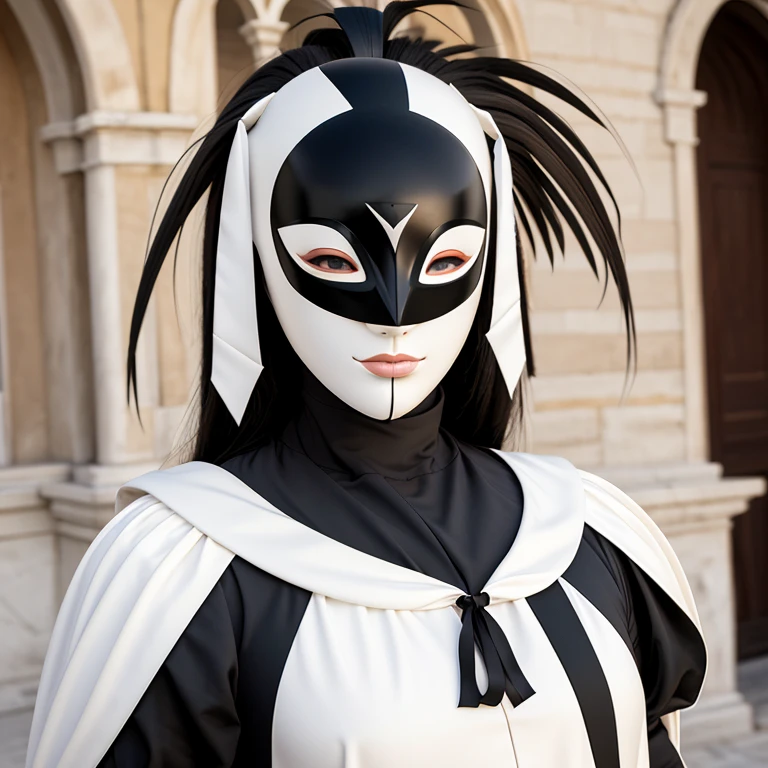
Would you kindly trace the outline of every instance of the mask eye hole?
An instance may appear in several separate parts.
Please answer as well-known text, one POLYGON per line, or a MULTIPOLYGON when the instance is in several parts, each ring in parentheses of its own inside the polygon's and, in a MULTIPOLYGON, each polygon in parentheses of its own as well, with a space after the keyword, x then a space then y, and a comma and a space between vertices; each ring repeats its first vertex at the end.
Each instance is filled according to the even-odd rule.
POLYGON ((305 263, 311 265, 319 271, 337 274, 349 274, 357 272, 358 269, 353 260, 345 253, 336 249, 324 248, 317 248, 300 257, 305 263))
POLYGON ((278 233, 287 251, 296 264, 305 272, 320 280, 344 283, 357 283, 364 282, 366 278, 364 269, 351 243, 338 231, 325 225, 314 223, 300 223, 279 228, 278 233))
POLYGON ((472 224, 460 224, 443 231, 431 245, 422 265, 419 280, 424 285, 438 285, 459 279, 470 270, 479 257, 485 240, 485 228, 472 224))
POLYGON ((447 250, 439 253, 432 257, 426 268, 425 274, 428 276, 440 276, 454 273, 467 263, 471 257, 458 250, 447 250))

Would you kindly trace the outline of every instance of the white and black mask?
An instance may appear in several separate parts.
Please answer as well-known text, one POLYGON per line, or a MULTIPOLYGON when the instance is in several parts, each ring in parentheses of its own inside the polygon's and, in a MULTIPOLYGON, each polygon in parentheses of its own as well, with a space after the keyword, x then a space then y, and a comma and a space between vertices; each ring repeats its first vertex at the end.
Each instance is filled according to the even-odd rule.
MULTIPOLYGON (((468 335, 478 307, 486 268, 494 174, 485 128, 492 135, 494 127, 480 124, 484 114, 475 111, 454 89, 422 71, 386 59, 362 58, 336 61, 299 75, 258 108, 245 147, 233 147, 223 203, 219 250, 246 246, 232 221, 224 221, 227 204, 245 214, 230 181, 247 160, 247 202, 250 208, 252 235, 275 312, 287 338, 305 365, 332 393, 357 410, 376 419, 398 418, 413 409, 438 385, 456 359, 468 335)), ((251 393, 222 380, 235 375, 240 353, 253 360, 259 339, 227 341, 237 322, 234 318, 216 320, 232 309, 223 302, 246 300, 247 288, 230 284, 239 276, 225 264, 217 269, 214 326, 214 383, 224 398, 241 402, 251 393), (219 279, 229 283, 232 290, 219 294, 219 279), (216 349, 218 343, 220 363, 217 376, 216 349)), ((515 256, 512 252, 514 289, 509 306, 519 300, 515 256)), ((518 378, 524 357, 514 362, 518 378)), ((236 419, 240 407, 227 403, 236 419)))

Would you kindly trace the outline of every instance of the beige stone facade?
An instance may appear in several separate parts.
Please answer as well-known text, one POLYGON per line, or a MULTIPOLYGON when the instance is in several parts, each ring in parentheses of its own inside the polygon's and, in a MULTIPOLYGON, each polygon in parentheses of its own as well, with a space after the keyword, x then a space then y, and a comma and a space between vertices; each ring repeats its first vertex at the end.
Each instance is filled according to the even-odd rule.
MULTIPOLYGON (((0 712, 30 707, 58 600, 83 550, 110 515, 115 486, 166 459, 180 432, 197 368, 196 288, 199 227, 186 227, 175 288, 167 269, 151 306, 138 357, 142 428, 125 402, 126 335, 153 211, 170 168, 244 76, 285 40, 296 40, 288 27, 312 7, 304 0, 0 0, 0 534, 0 712)), ((700 44, 723 0, 469 0, 486 15, 449 8, 441 16, 461 35, 499 52, 552 68, 582 87, 618 131, 635 169, 612 138, 577 115, 566 114, 600 162, 619 200, 638 330, 637 371, 626 394, 626 349, 616 297, 610 288, 601 305, 602 287, 571 243, 552 271, 544 254, 528 262, 537 375, 529 384, 528 449, 559 454, 616 482, 635 496, 669 535, 692 579, 713 658, 704 696, 687 721, 688 739, 701 742, 752 729, 752 712, 736 690, 730 520, 765 490, 760 479, 722 479, 709 454, 696 169, 696 112, 707 96, 694 88, 700 44)), ((748 1, 768 17, 768 0, 748 1)), ((436 34, 445 33, 431 21, 414 20, 436 34)))

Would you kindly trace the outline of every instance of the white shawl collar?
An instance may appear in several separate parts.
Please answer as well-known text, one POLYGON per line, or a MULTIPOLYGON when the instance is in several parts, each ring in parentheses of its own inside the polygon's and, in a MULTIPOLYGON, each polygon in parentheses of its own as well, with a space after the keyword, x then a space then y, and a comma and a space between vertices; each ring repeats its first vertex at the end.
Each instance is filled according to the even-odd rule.
MULTIPOLYGON (((457 587, 412 570, 371 556, 330 538, 285 515, 232 474, 216 466, 198 461, 167 470, 149 473, 127 484, 118 497, 118 506, 127 504, 138 490, 151 494, 211 539, 270 574, 309 591, 338 600, 372 608, 403 610, 427 610, 449 606, 465 592, 457 587)), ((573 560, 581 539, 584 521, 584 493, 580 475, 566 460, 522 454, 500 454, 519 478, 523 491, 524 506, 521 524, 515 542, 484 588, 494 602, 515 600, 538 592, 555 582, 573 560)))

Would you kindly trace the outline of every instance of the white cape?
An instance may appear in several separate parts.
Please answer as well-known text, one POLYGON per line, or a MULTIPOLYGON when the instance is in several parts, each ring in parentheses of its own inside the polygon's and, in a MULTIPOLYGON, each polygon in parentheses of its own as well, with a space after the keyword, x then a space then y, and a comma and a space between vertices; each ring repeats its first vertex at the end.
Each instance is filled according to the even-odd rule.
MULTIPOLYGON (((281 579, 318 594, 366 607, 402 610, 432 610, 452 605, 463 591, 438 580, 362 553, 308 528, 279 511, 227 471, 203 462, 193 462, 168 470, 149 473, 122 488, 117 498, 117 514, 98 536, 83 559, 66 594, 53 633, 41 679, 29 743, 26 768, 94 768, 112 744, 183 631, 236 555, 281 579)), ((500 453, 521 480, 526 505, 518 537, 526 546, 513 547, 515 568, 498 569, 486 587, 492 602, 513 600, 539 592, 560 577, 576 553, 585 522, 627 555, 667 593, 700 630, 700 624, 689 585, 674 552, 656 525, 630 498, 603 479, 575 469, 565 460, 517 453, 500 453)), ((673 743, 679 746, 679 712, 663 718, 673 743)))

